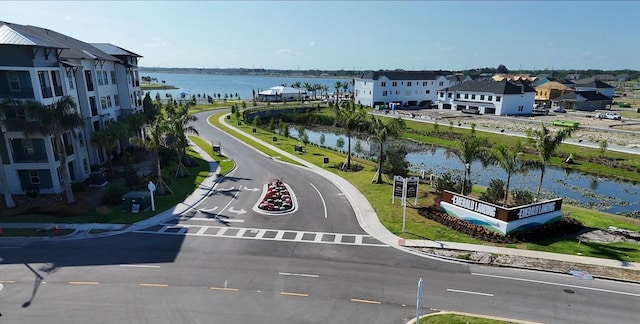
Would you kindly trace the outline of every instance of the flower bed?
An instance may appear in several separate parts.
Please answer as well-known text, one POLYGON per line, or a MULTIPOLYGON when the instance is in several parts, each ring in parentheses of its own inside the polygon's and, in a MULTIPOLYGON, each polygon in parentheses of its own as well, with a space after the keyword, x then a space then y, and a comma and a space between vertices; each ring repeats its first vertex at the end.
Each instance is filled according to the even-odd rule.
POLYGON ((262 210, 268 211, 281 212, 289 211, 294 208, 294 204, 290 193, 287 187, 283 182, 279 180, 275 180, 268 183, 266 187, 266 191, 259 204, 258 203, 258 208, 262 210))

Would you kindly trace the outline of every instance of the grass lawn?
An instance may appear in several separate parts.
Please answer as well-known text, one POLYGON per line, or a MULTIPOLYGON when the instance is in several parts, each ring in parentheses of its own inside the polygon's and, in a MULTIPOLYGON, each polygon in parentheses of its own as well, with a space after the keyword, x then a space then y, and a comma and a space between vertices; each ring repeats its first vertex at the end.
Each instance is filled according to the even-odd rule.
POLYGON ((502 324, 519 323, 517 322, 513 322, 497 320, 493 318, 487 318, 470 316, 466 315, 450 314, 438 314, 421 318, 418 324, 502 324))

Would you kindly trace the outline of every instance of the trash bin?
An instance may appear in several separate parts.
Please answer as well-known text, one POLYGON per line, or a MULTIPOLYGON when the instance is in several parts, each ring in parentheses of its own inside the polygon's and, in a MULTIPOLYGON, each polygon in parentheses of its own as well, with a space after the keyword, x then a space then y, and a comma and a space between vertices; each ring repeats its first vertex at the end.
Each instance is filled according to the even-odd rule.
POLYGON ((151 201, 150 192, 144 191, 132 191, 134 192, 129 192, 122 197, 122 205, 123 211, 127 212, 137 213, 146 211, 151 208, 151 201))

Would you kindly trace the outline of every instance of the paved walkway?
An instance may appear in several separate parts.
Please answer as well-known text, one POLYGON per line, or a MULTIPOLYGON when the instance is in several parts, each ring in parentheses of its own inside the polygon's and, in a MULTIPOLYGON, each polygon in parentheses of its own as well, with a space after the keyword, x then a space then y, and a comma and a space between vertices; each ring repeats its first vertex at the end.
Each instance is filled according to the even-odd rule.
MULTIPOLYGON (((355 212, 358 221, 363 230, 376 239, 392 247, 414 253, 414 248, 441 248, 468 251, 475 251, 560 261, 581 264, 599 265, 609 267, 622 268, 640 271, 640 263, 623 262, 614 260, 580 256, 489 246, 427 240, 410 240, 401 238, 392 233, 383 226, 365 196, 361 193, 349 182, 337 175, 302 159, 295 155, 282 150, 249 134, 243 132, 232 126, 227 124, 227 126, 235 130, 240 135, 251 139, 287 157, 300 163, 334 183, 346 196, 355 212)), ((196 190, 183 202, 168 210, 161 212, 155 216, 131 225, 119 224, 48 224, 0 223, 0 228, 44 228, 77 229, 73 235, 56 238, 47 237, 42 239, 71 239, 109 235, 139 230, 168 221, 193 208, 210 193, 217 181, 221 179, 216 177, 217 163, 206 153, 196 145, 192 145, 193 149, 200 153, 204 159, 210 161, 210 174, 196 190)), ((221 117, 220 122, 225 123, 225 119, 221 117)))

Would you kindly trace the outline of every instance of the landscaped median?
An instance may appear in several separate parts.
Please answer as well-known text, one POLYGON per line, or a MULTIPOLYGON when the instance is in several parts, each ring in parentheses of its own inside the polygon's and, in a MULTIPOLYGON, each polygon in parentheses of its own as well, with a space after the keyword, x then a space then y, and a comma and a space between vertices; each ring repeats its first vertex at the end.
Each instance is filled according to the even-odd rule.
MULTIPOLYGON (((363 170, 356 172, 343 172, 331 166, 346 159, 345 154, 311 145, 305 145, 305 153, 296 152, 293 145, 299 142, 294 139, 282 137, 259 127, 253 132, 255 127, 233 117, 223 120, 247 135, 251 135, 342 177, 356 187, 370 202, 382 224, 395 235, 408 239, 422 239, 487 245, 488 243, 469 237, 419 215, 416 209, 433 204, 435 196, 431 188, 424 184, 419 184, 417 204, 413 205, 410 199, 406 214, 406 232, 402 232, 402 208, 399 202, 392 204, 392 180, 387 178, 385 184, 372 184, 371 180, 375 174, 376 164, 370 161, 355 158, 351 160, 364 166, 363 170), (324 157, 329 157, 331 164, 324 164, 324 157), (271 141, 274 136, 278 137, 277 141, 271 141)), ((640 245, 626 242, 603 243, 591 242, 579 242, 574 236, 541 242, 500 245, 506 247, 620 260, 624 262, 640 262, 640 245)), ((587 227, 595 229, 606 229, 612 226, 640 232, 640 225, 631 218, 614 215, 564 204, 562 213, 578 220, 587 227)), ((270 149, 244 136, 235 136, 268 155, 278 155, 270 149)), ((233 134, 237 132, 219 121, 223 113, 211 115, 209 121, 215 126, 233 134)), ((433 127, 430 125, 416 124, 411 127, 433 127)), ((474 192, 481 192, 485 188, 474 187, 474 192)))

